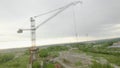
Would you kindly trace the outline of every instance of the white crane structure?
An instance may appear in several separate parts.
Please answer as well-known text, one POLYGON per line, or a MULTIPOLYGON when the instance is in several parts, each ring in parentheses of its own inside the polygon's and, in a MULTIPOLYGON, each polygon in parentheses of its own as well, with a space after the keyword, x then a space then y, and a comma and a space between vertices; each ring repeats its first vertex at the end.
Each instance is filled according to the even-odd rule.
POLYGON ((31 24, 31 28, 29 29, 20 29, 16 32, 21 33, 24 31, 31 31, 31 41, 32 45, 31 43, 32 47, 30 48, 30 52, 31 56, 30 54, 29 64, 29 68, 32 68, 32 63, 33 65, 34 60, 36 60, 36 55, 38 48, 36 46, 36 30, 41 26, 48 22, 48 21, 52 19, 62 12, 66 9, 70 7, 70 6, 74 6, 80 3, 83 3, 80 1, 73 1, 75 2, 71 2, 70 4, 64 6, 57 9, 52 10, 42 14, 35 16, 31 17, 30 20, 31 24), (36 18, 40 16, 42 16, 53 12, 56 12, 54 14, 45 20, 41 23, 37 25, 35 25, 35 18, 36 18))

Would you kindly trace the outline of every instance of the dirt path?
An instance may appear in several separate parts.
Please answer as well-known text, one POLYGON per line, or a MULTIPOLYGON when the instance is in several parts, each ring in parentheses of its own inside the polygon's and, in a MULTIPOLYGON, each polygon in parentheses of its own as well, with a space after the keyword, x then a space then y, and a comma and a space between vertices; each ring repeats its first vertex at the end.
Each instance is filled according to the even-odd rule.
POLYGON ((90 65, 92 60, 91 56, 89 56, 84 53, 76 53, 68 51, 64 52, 60 52, 60 56, 54 59, 54 61, 56 61, 60 63, 63 67, 68 68, 89 68, 88 65, 90 65), (77 65, 74 64, 77 63, 79 62, 79 64, 77 65), (65 60, 66 60, 66 62, 62 61, 65 60))

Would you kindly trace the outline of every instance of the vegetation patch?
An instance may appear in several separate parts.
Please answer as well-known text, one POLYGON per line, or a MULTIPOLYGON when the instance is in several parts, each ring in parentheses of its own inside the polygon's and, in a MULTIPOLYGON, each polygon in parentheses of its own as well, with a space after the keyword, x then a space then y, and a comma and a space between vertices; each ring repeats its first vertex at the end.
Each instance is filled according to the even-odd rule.
MULTIPOLYGON (((113 43, 118 41, 119 40, 114 40, 112 41, 106 41, 91 43, 82 43, 68 44, 70 45, 69 47, 64 45, 63 47, 63 45, 59 46, 54 46, 46 47, 38 51, 39 57, 38 56, 39 60, 40 61, 44 61, 44 68, 55 68, 55 62, 54 64, 55 59, 53 58, 62 58, 61 61, 63 62, 63 66, 65 64, 69 66, 73 66, 72 68, 82 67, 85 68, 114 68, 116 66, 120 67, 120 48, 109 48, 113 43), (98 61, 100 57, 104 58, 108 63, 102 64, 104 63, 99 62, 95 62, 98 61), (93 58, 91 59, 86 59, 84 58, 89 58, 85 55, 81 55, 83 54, 86 54, 91 57, 93 58), (64 51, 66 53, 65 56, 69 57, 65 59, 63 55, 64 55, 64 51), (82 61, 76 61, 76 59, 82 59, 82 61), (75 53, 76 51, 77 53, 76 55, 75 53), (95 60, 93 61, 91 62, 91 60, 95 60), (70 59, 73 58, 72 60, 70 59), (71 53, 72 51, 73 53, 71 53), (90 62, 88 62, 89 60, 90 62), (72 62, 73 61, 75 62, 72 62)), ((24 52, 23 52, 22 56, 20 51, 20 53, 18 52, 15 54, 11 53, 7 53, 3 54, 5 53, 0 54, 0 68, 27 68, 29 62, 29 58, 30 54, 28 50, 24 52)), ((40 68, 40 62, 36 61, 33 64, 33 68, 40 68)))
POLYGON ((82 62, 79 61, 75 63, 75 66, 79 66, 82 65, 82 62))
POLYGON ((13 59, 14 57, 14 55, 12 54, 1 54, 0 57, 0 64, 3 63, 7 62, 13 59))
POLYGON ((111 66, 112 65, 108 63, 104 64, 99 63, 95 61, 94 60, 92 65, 90 65, 90 68, 115 68, 111 66))

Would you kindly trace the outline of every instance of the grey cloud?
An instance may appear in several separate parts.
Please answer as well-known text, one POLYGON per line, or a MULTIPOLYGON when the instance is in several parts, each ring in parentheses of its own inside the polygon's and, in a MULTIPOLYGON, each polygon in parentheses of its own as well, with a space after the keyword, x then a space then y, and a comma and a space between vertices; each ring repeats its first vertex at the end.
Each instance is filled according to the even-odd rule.
MULTIPOLYGON (((79 36, 84 36, 87 34, 89 34, 91 36, 106 36, 104 37, 109 36, 115 35, 111 31, 114 31, 114 29, 109 28, 120 23, 120 0, 83 0, 83 4, 82 5, 78 5, 74 6, 74 10, 76 18, 77 30, 77 34, 78 32, 79 36), (106 30, 107 29, 109 30, 106 30), (111 32, 111 35, 110 34, 111 32)), ((0 0, 1 15, 0 18, 8 25, 15 27, 13 30, 9 29, 8 30, 8 35, 10 31, 14 33, 18 28, 25 28, 30 26, 29 17, 42 13, 43 13, 46 11, 57 8, 61 6, 63 6, 75 0, 50 0, 52 1, 48 0, 9 0, 11 1, 5 0, 0 0), (27 18, 29 20, 26 20, 27 18), (4 21, 7 20, 7 22, 4 21), (25 22, 26 21, 26 24, 25 22)), ((37 30, 37 34, 38 38, 49 38, 60 37, 75 36, 74 26, 73 19, 73 7, 70 7, 64 11, 44 25, 37 30)), ((29 38, 30 34, 29 33, 31 32, 25 32, 23 35, 23 37, 25 37, 29 38)), ((49 16, 49 15, 44 18, 40 17, 39 23, 40 22, 41 22, 46 19, 45 18, 49 16)), ((0 20, 1 21, 0 24, 1 25, 4 23, 0 20)), ((119 31, 118 34, 115 34, 118 35, 119 37, 119 31)))

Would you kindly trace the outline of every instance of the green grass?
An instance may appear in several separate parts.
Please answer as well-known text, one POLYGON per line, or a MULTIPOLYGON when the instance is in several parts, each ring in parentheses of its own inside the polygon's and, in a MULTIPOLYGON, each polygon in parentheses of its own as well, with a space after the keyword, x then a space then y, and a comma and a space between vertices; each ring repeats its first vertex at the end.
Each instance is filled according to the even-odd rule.
MULTIPOLYGON (((103 57, 104 58, 109 62, 117 65, 120 66, 120 48, 107 48, 113 44, 113 42, 112 41, 108 42, 104 42, 97 44, 81 44, 83 45, 79 44, 81 45, 77 44, 77 47, 75 44, 74 48, 75 47, 80 49, 75 52, 80 52, 81 53, 82 52, 87 53, 87 54, 92 56, 95 57, 103 57), (101 46, 96 46, 99 45, 101 46)), ((73 46, 72 45, 72 47, 73 47, 73 46)))
MULTIPOLYGON (((74 44, 71 45, 72 48, 77 48, 79 49, 74 51, 76 52, 83 53, 87 53, 85 54, 93 56, 93 58, 99 57, 103 57, 105 59, 110 63, 112 63, 116 65, 120 66, 120 48, 108 48, 108 46, 110 46, 114 43, 110 41, 110 42, 94 43, 95 44, 91 43, 88 43, 74 44)), ((12 54, 8 53, 4 54, 0 54, 0 68, 27 68, 27 67, 29 60, 29 55, 30 55, 28 50, 24 52, 26 53, 22 55, 16 58, 15 59, 16 54, 12 54)), ((59 52, 64 51, 66 51, 70 49, 66 46, 51 46, 49 47, 48 47, 44 49, 39 50, 39 58, 43 58, 45 59, 49 57, 50 57, 54 58, 59 56, 59 52)), ((113 68, 110 64, 106 63, 108 64, 102 64, 94 61, 92 65, 90 65, 90 68, 113 68)), ((45 66, 45 68, 55 68, 54 63, 46 63, 45 66)), ((35 67, 33 68, 37 68, 41 67, 38 65, 41 63, 37 62, 34 62, 33 66, 35 67)), ((69 60, 63 59, 62 60, 63 62, 67 64, 70 64, 69 60)), ((81 62, 77 62, 73 64, 75 64, 75 66, 81 66, 82 64, 81 62)))
POLYGON ((27 55, 23 55, 23 56, 16 58, 13 59, 7 62, 1 64, 0 67, 1 68, 26 68, 28 63, 28 60, 29 56, 27 55))
POLYGON ((11 54, 7 53, 5 54, 1 54, 0 57, 0 64, 5 63, 13 59, 14 58, 14 54, 11 54))
MULTIPOLYGON (((13 54, 12 53, 0 54, 0 68, 27 68, 29 61, 29 57, 30 55, 28 50, 26 50, 23 55, 19 56, 16 58, 14 57, 18 54, 17 53, 13 54)), ((50 56, 51 57, 55 58, 55 57, 59 56, 59 52, 62 51, 68 50, 69 49, 65 46, 50 46, 52 47, 48 47, 44 49, 39 50, 38 55, 39 53, 39 59, 42 60, 42 58, 45 59, 50 56)), ((33 68, 39 68, 40 67, 39 64, 41 63, 37 62, 34 62, 33 64, 33 68)), ((52 63, 48 63, 50 64, 46 64, 46 68, 55 68, 53 66, 55 65, 52 63)))
POLYGON ((55 68, 54 64, 50 63, 48 64, 46 64, 46 68, 55 68))
POLYGON ((79 66, 83 64, 79 61, 75 63, 75 66, 79 66))
POLYGON ((99 57, 103 57, 104 58, 109 62, 117 65, 120 66, 120 56, 111 55, 98 53, 89 52, 85 52, 85 53, 94 57, 94 58, 99 57))
POLYGON ((90 68, 115 68, 113 67, 108 63, 104 64, 99 63, 95 61, 94 60, 92 65, 90 65, 90 68))

